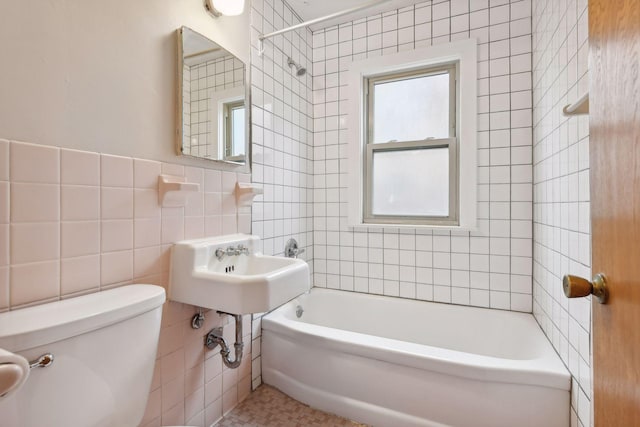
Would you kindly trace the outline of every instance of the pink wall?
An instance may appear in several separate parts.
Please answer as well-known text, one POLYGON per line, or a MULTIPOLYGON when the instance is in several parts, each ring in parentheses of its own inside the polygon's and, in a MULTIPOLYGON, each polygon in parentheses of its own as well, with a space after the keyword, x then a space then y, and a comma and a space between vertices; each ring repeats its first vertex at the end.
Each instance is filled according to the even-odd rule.
MULTIPOLYGON (((167 287, 171 244, 177 240, 251 231, 251 213, 249 208, 236 209, 233 191, 236 181, 250 181, 248 175, 146 160, 0 140, 0 311, 8 310, 107 289, 129 283, 149 283, 167 287), (157 180, 160 173, 184 176, 200 185, 200 191, 191 195, 185 208, 160 208, 157 199, 157 180)), ((230 370, 223 366, 218 350, 204 351, 203 336, 212 326, 225 325, 225 334, 233 335, 234 324, 212 312, 208 312, 205 326, 199 330, 190 329, 190 320, 195 307, 172 302, 165 304, 157 362, 148 406, 142 425, 149 426, 185 424, 201 426, 210 425, 229 409, 249 394, 251 387, 251 338, 250 315, 245 318, 245 359, 238 369, 230 370)))

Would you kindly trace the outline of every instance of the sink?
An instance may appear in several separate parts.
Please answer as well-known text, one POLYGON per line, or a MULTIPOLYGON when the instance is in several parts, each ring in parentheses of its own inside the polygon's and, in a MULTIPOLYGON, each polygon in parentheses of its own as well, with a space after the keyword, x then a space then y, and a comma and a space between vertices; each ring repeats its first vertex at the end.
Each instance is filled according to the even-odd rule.
POLYGON ((306 262, 299 259, 263 255, 258 250, 259 236, 236 234, 216 237, 182 241, 178 242, 172 247, 169 292, 169 299, 176 301, 232 314, 245 314, 267 312, 310 290, 310 272, 306 262))

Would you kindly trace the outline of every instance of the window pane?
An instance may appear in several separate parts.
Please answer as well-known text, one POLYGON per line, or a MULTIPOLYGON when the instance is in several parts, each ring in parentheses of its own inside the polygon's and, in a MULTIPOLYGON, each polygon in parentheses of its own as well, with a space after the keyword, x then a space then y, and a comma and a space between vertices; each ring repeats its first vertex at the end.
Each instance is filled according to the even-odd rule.
POLYGON ((449 148, 423 148, 393 151, 373 151, 372 170, 372 215, 407 216, 428 216, 445 217, 449 215, 449 148))
POLYGON ((239 156, 244 155, 245 147, 245 109, 243 105, 242 107, 234 108, 231 113, 232 115, 232 151, 231 156, 239 156))
POLYGON ((373 125, 373 143, 382 143, 394 141, 412 141, 423 140, 427 138, 449 138, 449 100, 450 96, 449 73, 442 74, 410 78, 395 81, 375 83, 374 88, 373 125))

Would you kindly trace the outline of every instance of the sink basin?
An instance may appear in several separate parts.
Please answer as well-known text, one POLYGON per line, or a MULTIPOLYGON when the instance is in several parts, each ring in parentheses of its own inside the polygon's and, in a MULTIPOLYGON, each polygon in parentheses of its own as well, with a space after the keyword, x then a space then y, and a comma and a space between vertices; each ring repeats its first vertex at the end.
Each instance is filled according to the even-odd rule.
POLYGON ((245 314, 267 312, 310 290, 310 274, 307 262, 297 259, 262 255, 257 249, 259 241, 257 236, 241 234, 223 236, 177 242, 172 248, 169 299, 180 302, 233 314, 245 314), (227 248, 246 248, 234 253, 227 248))

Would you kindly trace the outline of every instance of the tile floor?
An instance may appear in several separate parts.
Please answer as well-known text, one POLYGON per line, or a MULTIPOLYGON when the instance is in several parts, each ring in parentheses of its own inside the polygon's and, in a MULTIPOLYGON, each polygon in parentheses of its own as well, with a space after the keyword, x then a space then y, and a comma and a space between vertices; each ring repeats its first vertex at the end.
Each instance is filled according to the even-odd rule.
POLYGON ((274 388, 267 385, 262 385, 257 389, 245 400, 215 425, 217 427, 308 427, 315 426, 330 427, 365 426, 346 419, 314 409, 293 399, 274 388))

